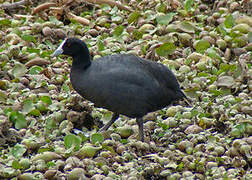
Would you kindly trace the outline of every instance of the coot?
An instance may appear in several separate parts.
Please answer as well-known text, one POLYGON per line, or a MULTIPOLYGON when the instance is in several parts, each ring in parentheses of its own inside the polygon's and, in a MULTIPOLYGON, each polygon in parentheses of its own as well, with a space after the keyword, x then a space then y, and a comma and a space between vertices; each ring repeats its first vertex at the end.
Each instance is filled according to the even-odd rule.
POLYGON ((66 38, 51 56, 54 57, 60 54, 70 55, 73 59, 70 78, 73 88, 84 98, 94 103, 95 106, 104 108, 114 112, 112 118, 101 130, 103 131, 108 129, 119 116, 119 114, 125 115, 131 118, 136 118, 136 121, 139 127, 139 139, 144 142, 143 121, 142 117, 148 113, 161 109, 169 105, 173 101, 186 98, 185 94, 181 90, 177 81, 174 75, 167 67, 162 64, 151 61, 129 54, 118 54, 105 56, 92 61, 86 43, 76 38, 66 38))

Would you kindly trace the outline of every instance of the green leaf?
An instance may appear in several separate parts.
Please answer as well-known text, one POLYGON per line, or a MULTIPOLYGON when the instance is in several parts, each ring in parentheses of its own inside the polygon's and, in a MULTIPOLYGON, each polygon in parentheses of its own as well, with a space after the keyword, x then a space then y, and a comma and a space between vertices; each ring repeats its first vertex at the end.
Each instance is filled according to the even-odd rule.
POLYGON ((97 42, 98 50, 99 51, 103 51, 105 49, 104 46, 104 41, 103 41, 100 39, 99 38, 97 42))
POLYGON ((184 32, 191 33, 195 33, 195 28, 190 22, 184 21, 178 24, 178 29, 179 29, 184 32))
POLYGON ((36 40, 34 36, 26 34, 22 35, 21 38, 25 41, 36 43, 36 40))
POLYGON ((28 73, 32 75, 35 75, 40 73, 43 69, 42 67, 35 65, 30 68, 28 73))
POLYGON ((236 127, 233 127, 237 129, 242 133, 244 133, 246 129, 245 123, 241 123, 234 126, 236 127))
POLYGON ((104 138, 102 134, 100 133, 95 133, 91 135, 90 140, 92 143, 92 144, 96 144, 97 142, 100 143, 104 141, 104 138))
POLYGON ((162 1, 160 4, 156 6, 156 10, 159 12, 166 13, 167 7, 166 3, 162 3, 162 1))
POLYGON ((133 33, 133 37, 138 40, 141 39, 144 33, 145 32, 137 31, 139 30, 134 30, 133 33))
POLYGON ((30 48, 28 46, 26 51, 30 53, 34 53, 38 54, 42 51, 40 49, 34 48, 30 48))
POLYGON ((249 32, 248 35, 248 42, 251 43, 252 43, 252 32, 249 32))
POLYGON ((12 163, 12 168, 17 169, 22 169, 22 167, 19 162, 18 160, 14 160, 12 163))
POLYGON ((52 101, 50 97, 48 96, 42 96, 41 95, 40 100, 48 105, 51 105, 52 103, 52 101))
POLYGON ((55 16, 49 16, 49 18, 50 22, 54 23, 56 25, 62 25, 62 22, 58 20, 55 16))
POLYGON ((157 23, 163 25, 167 25, 172 21, 173 17, 176 13, 169 13, 169 14, 161 16, 156 17, 157 23))
POLYGON ((25 67, 26 66, 20 63, 16 63, 12 71, 12 72, 15 78, 16 77, 17 78, 22 76, 26 74, 27 68, 25 67))
POLYGON ((70 90, 70 88, 67 83, 64 83, 62 86, 62 91, 65 92, 69 92, 70 90))
POLYGON ((1 90, 0 93, 0 102, 6 102, 7 96, 5 92, 4 94, 1 90))
POLYGON ((38 116, 37 117, 41 115, 40 111, 38 109, 34 109, 30 111, 29 114, 34 116, 38 116))
POLYGON ((116 7, 115 5, 109 13, 111 15, 115 15, 117 13, 118 9, 117 5, 116 7))
POLYGON ((232 15, 231 14, 227 16, 226 17, 224 23, 225 27, 227 28, 231 28, 235 25, 235 21, 232 15))
POLYGON ((7 19, 1 19, 0 21, 0 25, 3 26, 7 26, 11 25, 11 20, 7 19))
POLYGON ((202 53, 206 50, 211 46, 209 42, 206 40, 199 40, 195 43, 195 47, 196 51, 202 53))
POLYGON ((48 118, 46 121, 46 128, 47 130, 51 130, 57 128, 56 123, 52 118, 48 118))
POLYGON ((161 47, 156 48, 156 53, 161 56, 166 57, 171 54, 176 50, 176 46, 172 43, 165 43, 160 46, 161 47))
POLYGON ((184 9, 188 12, 189 10, 190 12, 194 3, 194 1, 192 0, 186 0, 185 3, 184 9))
POLYGON ((67 134, 64 138, 64 144, 66 148, 66 149, 73 148, 74 146, 74 151, 78 151, 80 148, 81 142, 81 138, 73 134, 67 134))
POLYGON ((34 108, 34 104, 33 104, 32 100, 31 100, 27 99, 29 100, 24 100, 23 105, 22 113, 23 112, 26 114, 30 113, 34 108))
POLYGON ((120 25, 116 27, 112 33, 114 36, 119 36, 123 33, 124 29, 125 28, 121 25, 120 25))
POLYGON ((48 168, 53 167, 57 166, 56 165, 56 163, 51 161, 50 160, 47 164, 47 166, 48 168))
POLYGON ((13 148, 10 149, 10 154, 14 156, 15 158, 19 158, 23 156, 23 155, 26 151, 26 147, 25 146, 20 144, 16 144, 13 148))
POLYGON ((220 56, 214 48, 210 48, 208 49, 207 50, 207 55, 212 58, 215 59, 216 59, 220 61, 222 61, 221 57, 220 56))
POLYGON ((26 128, 27 126, 27 122, 23 114, 16 111, 14 111, 10 113, 9 118, 10 121, 15 124, 15 128, 18 129, 26 128))
POLYGON ((223 36, 227 35, 227 32, 223 24, 221 24, 216 28, 217 32, 218 32, 223 36))
POLYGON ((128 24, 130 24, 137 21, 139 18, 141 14, 137 11, 133 11, 135 12, 132 12, 129 16, 127 20, 128 22, 128 24))

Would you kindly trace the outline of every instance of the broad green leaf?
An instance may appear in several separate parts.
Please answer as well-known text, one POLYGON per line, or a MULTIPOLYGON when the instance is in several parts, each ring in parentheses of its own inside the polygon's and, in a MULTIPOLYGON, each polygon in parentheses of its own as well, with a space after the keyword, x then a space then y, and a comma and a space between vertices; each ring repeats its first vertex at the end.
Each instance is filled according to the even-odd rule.
POLYGON ((225 27, 227 28, 231 28, 235 25, 235 21, 232 15, 231 14, 227 16, 226 17, 224 23, 225 27))
POLYGON ((64 144, 66 148, 66 149, 73 148, 74 148, 75 151, 78 151, 80 148, 81 142, 81 138, 73 134, 67 134, 64 138, 64 144))
POLYGON ((220 61, 222 61, 221 57, 220 56, 214 48, 208 48, 207 51, 207 55, 212 58, 217 59, 220 61))
POLYGON ((209 92, 213 94, 215 96, 219 96, 223 93, 219 90, 209 90, 209 92))
POLYGON ((130 24, 137 21, 141 14, 137 11, 133 11, 135 12, 132 12, 129 16, 127 20, 129 24, 130 24))
POLYGON ((18 160, 14 160, 12 163, 12 168, 17 169, 22 169, 22 167, 19 162, 18 160))
POLYGON ((23 114, 16 111, 14 111, 10 113, 9 118, 10 121, 15 124, 15 128, 18 129, 26 128, 27 126, 27 122, 23 114))
POLYGON ((3 26, 7 26, 11 25, 11 20, 7 19, 1 19, 0 21, 0 25, 3 26))
POLYGON ((36 43, 36 40, 34 36, 26 34, 22 35, 21 38, 25 41, 36 43))
POLYGON ((237 129, 242 133, 244 133, 246 129, 245 123, 241 123, 234 126, 236 127, 233 127, 237 129))
POLYGON ((197 52, 198 52, 202 53, 206 50, 211 46, 209 42, 206 40, 199 40, 195 42, 194 46, 197 52))
POLYGON ((42 67, 35 65, 30 68, 28 73, 32 75, 35 75, 40 73, 43 69, 42 67))
POLYGON ((96 144, 98 141, 98 143, 102 143, 104 140, 104 138, 102 134, 100 133, 95 133, 91 135, 90 140, 92 143, 92 144, 96 144))
POLYGON ((57 128, 56 123, 52 118, 48 118, 46 121, 46 126, 47 130, 51 130, 57 128))
POLYGON ((27 69, 24 64, 18 63, 16 63, 12 71, 13 75, 17 78, 22 76, 26 74, 27 70, 27 69))
POLYGON ((169 14, 161 16, 156 17, 157 23, 163 25, 167 25, 172 21, 173 17, 176 13, 169 13, 169 14))
POLYGON ((156 53, 161 56, 166 57, 171 54, 176 50, 176 46, 172 43, 165 43, 160 46, 161 47, 156 48, 156 53))
POLYGON ((189 11, 191 11, 194 1, 195 0, 186 0, 185 3, 184 9, 188 12, 189 11))
POLYGON ((42 96, 41 95, 40 100, 48 105, 51 105, 52 103, 52 101, 50 97, 48 96, 42 96))
POLYGON ((190 22, 184 21, 178 24, 178 29, 179 29, 184 32, 191 33, 195 33, 195 28, 190 22))
POLYGON ((114 36, 119 36, 123 33, 124 29, 125 28, 121 25, 120 25, 116 27, 112 33, 114 36))
POLYGON ((40 49, 34 48, 30 48, 28 46, 26 51, 30 53, 34 53, 38 54, 42 51, 40 49))
POLYGON ((34 108, 34 104, 33 104, 32 100, 31 100, 27 99, 29 100, 24 100, 23 104, 23 108, 22 111, 27 114, 31 112, 34 108))
POLYGON ((14 156, 15 158, 19 158, 23 156, 23 155, 26 151, 26 147, 25 146, 20 144, 16 144, 15 146, 10 149, 10 154, 14 156))
POLYGON ((30 111, 29 114, 34 116, 38 116, 37 117, 41 115, 40 111, 38 109, 34 109, 30 111))

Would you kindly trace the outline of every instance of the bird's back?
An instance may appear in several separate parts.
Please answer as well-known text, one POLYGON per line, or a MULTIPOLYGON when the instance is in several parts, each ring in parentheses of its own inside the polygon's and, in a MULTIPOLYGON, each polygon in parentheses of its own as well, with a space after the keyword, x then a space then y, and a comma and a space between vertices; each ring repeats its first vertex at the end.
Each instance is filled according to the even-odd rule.
POLYGON ((85 98, 91 101, 98 107, 102 107, 114 112, 132 117, 141 117, 149 112, 155 111, 169 105, 172 101, 180 99, 184 96, 183 92, 180 90, 178 82, 173 74, 166 66, 134 56, 134 55, 119 54, 117 55, 106 56, 93 61, 90 67, 89 67, 83 72, 76 70, 79 67, 72 67, 71 74, 71 79, 74 89, 85 98))

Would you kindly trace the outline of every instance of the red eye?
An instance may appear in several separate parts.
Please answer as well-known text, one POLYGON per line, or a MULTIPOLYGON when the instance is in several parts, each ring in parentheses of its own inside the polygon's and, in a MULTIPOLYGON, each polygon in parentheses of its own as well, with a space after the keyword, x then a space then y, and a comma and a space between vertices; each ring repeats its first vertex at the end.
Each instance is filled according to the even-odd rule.
POLYGON ((65 45, 67 46, 65 47, 70 47, 70 43, 68 42, 67 41, 65 45))

